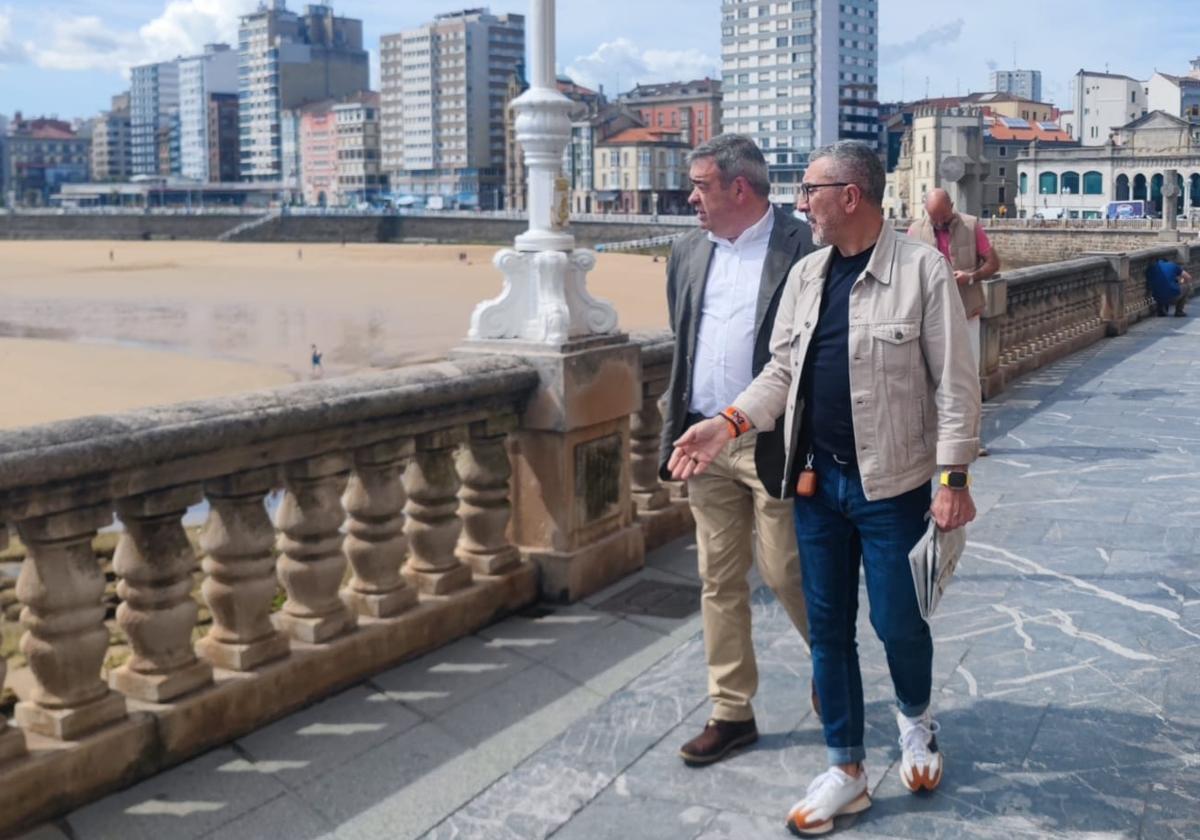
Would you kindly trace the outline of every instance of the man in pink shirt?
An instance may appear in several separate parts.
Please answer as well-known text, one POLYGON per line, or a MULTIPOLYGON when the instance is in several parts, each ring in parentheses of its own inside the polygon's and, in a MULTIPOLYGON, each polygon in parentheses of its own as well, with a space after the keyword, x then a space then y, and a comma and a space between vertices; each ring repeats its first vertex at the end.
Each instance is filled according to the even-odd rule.
POLYGON ((977 364, 979 360, 979 321, 985 302, 981 281, 994 275, 1000 268, 999 258, 978 218, 954 211, 953 202, 945 190, 938 188, 928 193, 925 202, 926 217, 914 223, 907 234, 937 248, 950 263, 963 300, 965 312, 974 338, 973 346, 977 364))
MULTIPOLYGON (((980 361, 981 349, 980 318, 985 306, 985 298, 981 282, 995 274, 1000 266, 998 254, 991 244, 977 217, 956 212, 949 194, 944 189, 936 188, 928 193, 925 202, 926 217, 912 224, 907 234, 934 247, 949 261, 962 299, 971 338, 970 343, 978 369, 980 361)), ((980 449, 980 455, 987 455, 986 449, 980 449)))

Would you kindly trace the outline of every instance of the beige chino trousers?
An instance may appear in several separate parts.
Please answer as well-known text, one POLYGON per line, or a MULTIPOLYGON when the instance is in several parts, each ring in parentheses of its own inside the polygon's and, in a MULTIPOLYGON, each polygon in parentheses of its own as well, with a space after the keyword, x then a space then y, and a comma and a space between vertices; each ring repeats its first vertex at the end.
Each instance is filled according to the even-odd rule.
POLYGON ((774 592, 807 645, 808 627, 794 527, 792 500, 776 500, 767 493, 757 475, 754 458, 755 433, 748 433, 736 439, 717 456, 705 472, 688 480, 688 500, 695 519, 702 593, 701 609, 708 670, 709 693, 714 705, 713 718, 740 722, 754 717, 751 701, 758 688, 758 672, 752 640, 749 574, 756 553, 761 576, 774 592))

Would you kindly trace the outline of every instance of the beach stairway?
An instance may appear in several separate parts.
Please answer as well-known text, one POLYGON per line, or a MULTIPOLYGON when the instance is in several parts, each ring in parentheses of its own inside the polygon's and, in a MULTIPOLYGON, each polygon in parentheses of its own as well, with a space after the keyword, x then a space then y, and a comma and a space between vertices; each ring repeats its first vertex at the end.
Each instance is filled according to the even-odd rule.
POLYGON ((240 223, 234 227, 222 233, 217 237, 218 241, 233 241, 243 234, 268 224, 281 216, 281 211, 277 209, 265 214, 240 223))

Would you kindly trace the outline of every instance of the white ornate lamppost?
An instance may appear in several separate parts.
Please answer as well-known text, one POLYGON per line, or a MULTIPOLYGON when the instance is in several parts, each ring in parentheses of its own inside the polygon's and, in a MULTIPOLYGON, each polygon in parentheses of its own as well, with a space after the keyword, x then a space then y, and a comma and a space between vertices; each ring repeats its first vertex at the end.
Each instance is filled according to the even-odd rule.
POLYGON ((561 167, 564 149, 570 140, 573 103, 557 90, 555 67, 555 0, 531 0, 532 70, 531 87, 511 104, 517 113, 516 136, 524 153, 528 175, 527 196, 530 229, 516 237, 515 248, 498 251, 493 261, 505 278, 501 295, 475 306, 467 338, 473 341, 514 340, 552 345, 617 331, 617 313, 610 304, 591 298, 586 289, 586 275, 596 263, 594 252, 575 248, 575 240, 568 230, 569 202, 561 167))

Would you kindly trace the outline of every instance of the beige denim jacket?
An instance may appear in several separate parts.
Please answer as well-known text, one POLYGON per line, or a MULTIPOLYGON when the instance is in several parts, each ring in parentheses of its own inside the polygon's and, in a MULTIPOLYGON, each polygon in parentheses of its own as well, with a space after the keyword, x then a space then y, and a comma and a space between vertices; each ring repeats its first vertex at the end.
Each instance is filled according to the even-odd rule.
MULTIPOLYGON (((971 350, 963 306, 949 267, 937 250, 899 233, 885 220, 870 261, 851 289, 849 302, 850 382, 854 433, 864 494, 870 500, 894 497, 930 480, 938 466, 973 463, 978 453, 981 409, 979 379, 971 350)), ((759 430, 773 429, 775 419, 785 412, 786 477, 792 476, 799 436, 798 405, 799 380, 816 323, 832 248, 823 248, 797 263, 788 275, 771 338, 772 359, 735 402, 759 430)))

